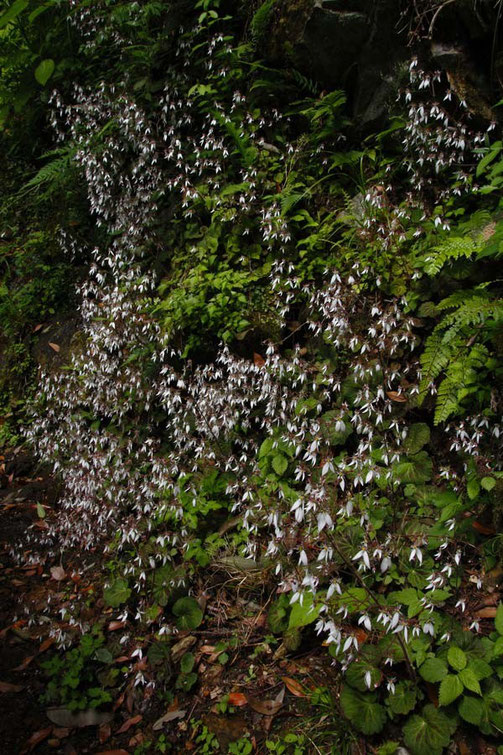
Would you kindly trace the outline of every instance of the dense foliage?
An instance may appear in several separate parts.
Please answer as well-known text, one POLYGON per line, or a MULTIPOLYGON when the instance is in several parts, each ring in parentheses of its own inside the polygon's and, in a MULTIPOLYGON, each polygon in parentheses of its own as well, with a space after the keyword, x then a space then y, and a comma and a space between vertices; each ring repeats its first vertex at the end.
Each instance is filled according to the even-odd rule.
MULTIPOLYGON (((473 112, 442 71, 429 70, 430 61, 414 56, 397 74, 388 121, 368 136, 354 130, 343 91, 324 91, 289 64, 274 70, 260 58, 259 39, 276 5, 268 1, 251 13, 220 0, 179 4, 16 0, 0 18, 2 160, 19 166, 2 194, 2 219, 0 312, 6 324, 2 346, 6 360, 1 385, 7 443, 19 437, 11 415, 24 390, 22 435, 63 482, 57 513, 28 534, 22 557, 36 562, 40 550, 59 558, 75 548, 102 552, 108 575, 102 596, 126 627, 121 643, 135 642, 146 625, 160 639, 198 627, 204 616, 192 595, 197 577, 218 560, 260 569, 278 592, 267 613, 270 631, 295 652, 312 627, 342 678, 339 706, 354 728, 390 754, 403 742, 414 755, 444 752, 458 726, 474 727, 491 739, 503 731, 503 607, 489 623, 479 618, 480 599, 501 557, 502 470, 500 444, 503 313, 501 282, 495 271, 503 249, 501 191, 503 154, 497 123, 473 112), (64 356, 33 377, 33 342, 40 324, 72 310, 76 305, 80 316, 64 356)), ((109 702, 87 660, 105 660, 102 635, 93 630, 71 598, 64 607, 67 630, 62 630, 47 606, 59 644, 76 647, 48 664, 47 699, 82 708, 109 702)), ((198 681, 187 656, 177 686, 186 692, 198 681)), ((136 684, 157 681, 140 670, 136 684)))

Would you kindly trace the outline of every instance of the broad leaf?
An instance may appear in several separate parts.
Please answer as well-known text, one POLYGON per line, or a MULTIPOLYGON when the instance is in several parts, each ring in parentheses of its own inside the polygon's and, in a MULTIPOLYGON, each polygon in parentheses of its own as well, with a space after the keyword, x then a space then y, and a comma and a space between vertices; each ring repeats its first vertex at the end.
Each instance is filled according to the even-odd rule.
POLYGON ((451 646, 448 651, 448 661, 452 668, 456 670, 456 671, 460 671, 466 667, 467 663, 467 659, 466 655, 463 650, 455 646, 451 646))
POLYGON ((203 613, 198 603, 194 598, 188 597, 183 597, 176 601, 173 607, 173 613, 177 618, 177 628, 184 630, 191 630, 197 628, 201 623, 203 619, 203 613))
POLYGON ((113 582, 110 586, 104 589, 103 596, 104 599, 107 604, 112 607, 117 607, 127 601, 131 594, 131 590, 128 586, 127 580, 120 578, 113 582))
POLYGON ((318 618, 321 608, 321 604, 314 605, 313 597, 312 593, 309 592, 302 595, 302 604, 298 600, 292 607, 290 615, 288 628, 292 629, 308 625, 313 622, 318 618))
POLYGON ((55 67, 54 60, 50 59, 45 59, 39 64, 35 70, 34 74, 36 79, 40 84, 44 86, 52 75, 54 71, 55 67))
POLYGON ((274 470, 278 476, 282 476, 287 469, 288 465, 288 461, 286 457, 281 454, 278 454, 272 458, 272 466, 274 470))
POLYGON ((409 429, 408 434, 404 442, 404 449, 408 455, 413 455, 419 452, 430 440, 430 428, 424 423, 415 423, 409 429))
POLYGON ((448 746, 451 740, 451 735, 456 727, 445 714, 439 711, 432 705, 426 705, 420 715, 413 715, 405 724, 403 728, 404 741, 406 745, 410 750, 412 755, 441 755, 443 748, 448 746))
POLYGON ((503 603, 500 603, 498 606, 495 619, 495 628, 497 632, 501 635, 503 635, 503 603))
POLYGON ((405 681, 401 681, 396 685, 395 692, 390 694, 388 698, 387 703, 394 714, 403 715, 407 714, 414 709, 417 699, 417 690, 411 682, 405 681))
POLYGON ((450 704, 462 694, 463 690, 463 684, 458 675, 448 674, 441 682, 439 692, 439 706, 445 706, 450 704))
POLYGON ((447 675, 448 671, 447 665, 441 659, 435 658, 428 658, 421 666, 419 669, 419 673, 424 680, 428 682, 435 683, 440 681, 447 675))
POLYGON ((17 18, 20 14, 29 4, 29 0, 16 0, 0 17, 0 29, 2 29, 9 23, 17 18))
POLYGON ((474 697, 468 695, 464 695, 458 706, 458 711, 461 717, 467 722, 476 726, 480 724, 484 710, 484 707, 482 701, 474 697))
POLYGON ((459 677, 463 684, 465 688, 475 693, 480 695, 482 694, 480 684, 473 670, 469 668, 464 668, 459 673, 459 677))
POLYGON ((342 690, 340 699, 344 713, 354 726, 365 735, 371 735, 377 733, 382 730, 386 721, 386 712, 384 707, 376 702, 376 693, 360 693, 348 685, 344 685, 342 690))

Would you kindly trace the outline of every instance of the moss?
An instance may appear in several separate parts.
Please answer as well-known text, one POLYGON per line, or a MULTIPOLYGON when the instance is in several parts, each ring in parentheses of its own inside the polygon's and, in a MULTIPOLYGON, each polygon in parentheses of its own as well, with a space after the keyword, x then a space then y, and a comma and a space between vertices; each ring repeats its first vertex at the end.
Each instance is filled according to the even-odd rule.
POLYGON ((278 0, 265 0, 253 15, 250 25, 250 31, 255 46, 258 46, 265 39, 268 32, 274 7, 278 2, 278 0))

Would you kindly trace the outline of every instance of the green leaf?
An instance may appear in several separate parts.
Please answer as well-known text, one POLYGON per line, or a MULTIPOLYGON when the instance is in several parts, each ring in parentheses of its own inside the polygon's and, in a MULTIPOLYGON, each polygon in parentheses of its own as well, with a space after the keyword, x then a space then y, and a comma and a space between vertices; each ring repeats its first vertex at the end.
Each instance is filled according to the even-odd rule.
POLYGON ((282 633, 288 629, 288 615, 290 611, 289 604, 289 600, 287 594, 282 594, 279 599, 273 602, 268 612, 267 619, 269 627, 273 633, 278 634, 282 633))
POLYGON ((464 695, 458 706, 458 711, 461 717, 467 722, 476 726, 480 724, 484 710, 484 707, 482 701, 469 695, 464 695))
POLYGON ((360 693, 348 685, 344 685, 341 694, 340 699, 343 711, 346 716, 357 729, 366 735, 371 735, 377 733, 382 730, 386 721, 386 712, 384 707, 376 702, 376 693, 360 693))
POLYGON ((447 706, 463 693, 463 684, 458 675, 448 674, 441 682, 439 692, 439 706, 447 706))
POLYGON ((177 600, 173 606, 173 614, 178 617, 176 623, 178 628, 184 630, 191 630, 197 628, 201 623, 203 619, 203 613, 197 601, 191 597, 184 597, 177 600))
POLYGON ((182 657, 180 663, 180 667, 182 672, 187 674, 191 672, 194 666, 195 662, 195 657, 193 653, 187 652, 182 657))
POLYGON ((424 423, 415 423, 409 429, 408 434, 403 444, 405 452, 409 455, 413 455, 419 452, 430 440, 430 428, 424 423))
POLYGON ((185 692, 189 691, 193 685, 197 682, 197 674, 193 672, 187 674, 181 673, 177 678, 175 684, 176 689, 179 689, 185 692))
POLYGON ((468 482, 467 487, 467 493, 470 500, 476 499, 480 492, 480 486, 477 480, 472 479, 468 482))
POLYGON ((45 59, 36 67, 34 74, 37 81, 43 86, 45 85, 54 72, 55 66, 54 60, 50 59, 45 59))
POLYGON ((288 461, 286 457, 281 454, 278 454, 272 458, 272 466, 274 470, 278 476, 282 476, 287 469, 288 465, 288 461))
POLYGON ((425 451, 418 451, 411 459, 407 459, 397 464, 394 468, 394 474, 395 478, 398 482, 420 484, 426 482, 431 479, 433 472, 433 465, 431 459, 425 451))
POLYGON ((429 704, 424 707, 421 715, 413 715, 405 724, 403 728, 404 742, 413 755, 441 755, 443 748, 449 746, 453 731, 456 727, 445 714, 437 710, 433 705, 429 704))
POLYGON ((495 628, 497 632, 501 635, 503 635, 503 603, 500 603, 498 606, 495 619, 495 628))
POLYGON ((390 694, 387 700, 387 703, 394 714, 401 715, 405 715, 414 709, 417 701, 417 690, 411 682, 405 681, 401 681, 396 685, 394 694, 390 694))
POLYGON ((447 657, 449 663, 456 671, 460 671, 466 667, 467 663, 467 659, 466 655, 463 650, 455 646, 449 648, 447 657))
POLYGON ((350 686, 362 692, 367 692, 369 689, 372 690, 378 685, 382 678, 382 674, 379 669, 364 661, 357 661, 350 664, 350 665, 346 672, 345 679, 350 686), (366 683, 368 678, 370 686, 366 683))
POLYGON ((479 658, 471 658, 469 662, 468 667, 474 674, 477 680, 481 680, 486 678, 491 677, 493 672, 491 666, 485 661, 479 658))
POLYGON ((318 618, 321 608, 321 603, 315 606, 312 593, 308 592, 303 594, 302 599, 302 606, 299 599, 292 607, 289 620, 288 628, 292 629, 308 625, 313 622, 318 618))
POLYGON ((433 683, 439 682, 444 679, 448 672, 447 664, 443 660, 436 658, 429 658, 420 666, 419 671, 420 675, 425 681, 433 683))
POLYGON ((489 492, 495 487, 496 483, 496 479, 492 477, 483 477, 481 480, 481 484, 482 488, 489 492))
POLYGON ((29 0, 16 0, 11 7, 7 9, 0 17, 0 29, 2 29, 9 23, 15 19, 29 4, 29 0))
POLYGON ((112 607, 117 607, 127 601, 131 594, 131 590, 128 586, 127 580, 120 578, 113 582, 110 586, 104 589, 103 596, 104 599, 107 604, 112 607))
POLYGON ((39 518, 43 519, 46 517, 46 513, 44 508, 41 503, 37 503, 36 506, 37 514, 39 518))
POLYGON ((113 656, 107 648, 101 647, 96 650, 94 654, 94 658, 102 663, 109 664, 113 662, 113 656))
POLYGON ((158 641, 151 645, 148 651, 148 659, 151 665, 158 665, 167 663, 170 658, 171 652, 169 643, 166 641, 158 641))
POLYGON ((478 680, 474 672, 469 668, 463 668, 459 673, 459 677, 463 684, 465 688, 475 693, 480 695, 482 694, 480 685, 478 680))

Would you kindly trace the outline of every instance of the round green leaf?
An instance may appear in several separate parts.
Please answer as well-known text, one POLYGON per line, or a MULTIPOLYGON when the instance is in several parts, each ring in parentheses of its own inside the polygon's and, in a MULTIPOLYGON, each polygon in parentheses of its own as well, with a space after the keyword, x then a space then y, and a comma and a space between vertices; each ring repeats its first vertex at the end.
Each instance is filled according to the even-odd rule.
POLYGON ((54 72, 55 66, 54 60, 50 59, 45 59, 36 67, 34 74, 37 81, 43 86, 45 85, 54 72))
POLYGON ((173 607, 173 614, 178 617, 176 623, 178 628, 184 630, 186 629, 191 630, 197 628, 201 623, 203 618, 203 614, 198 603, 194 598, 188 597, 183 597, 176 601, 173 607))
POLYGON ((195 657, 193 653, 189 652, 186 652, 181 659, 180 664, 181 671, 186 674, 190 673, 194 667, 195 661, 195 657))
POLYGON ((432 705, 426 705, 420 715, 413 715, 405 724, 403 728, 404 742, 413 755, 441 755, 443 748, 448 746, 451 740, 451 735, 455 726, 446 715, 439 711, 432 705))
POLYGON ((369 735, 377 733, 382 730, 386 721, 386 712, 384 707, 376 702, 376 693, 360 693, 348 685, 344 685, 340 699, 344 713, 354 726, 365 735, 369 735))
POLYGON ((278 454, 272 458, 272 466, 274 470, 278 476, 282 476, 287 469, 288 465, 288 461, 286 457, 281 454, 278 454))
POLYGON ((131 590, 128 586, 127 580, 121 578, 116 580, 108 587, 104 589, 103 596, 106 603, 112 607, 117 607, 127 601, 131 594, 131 590))

